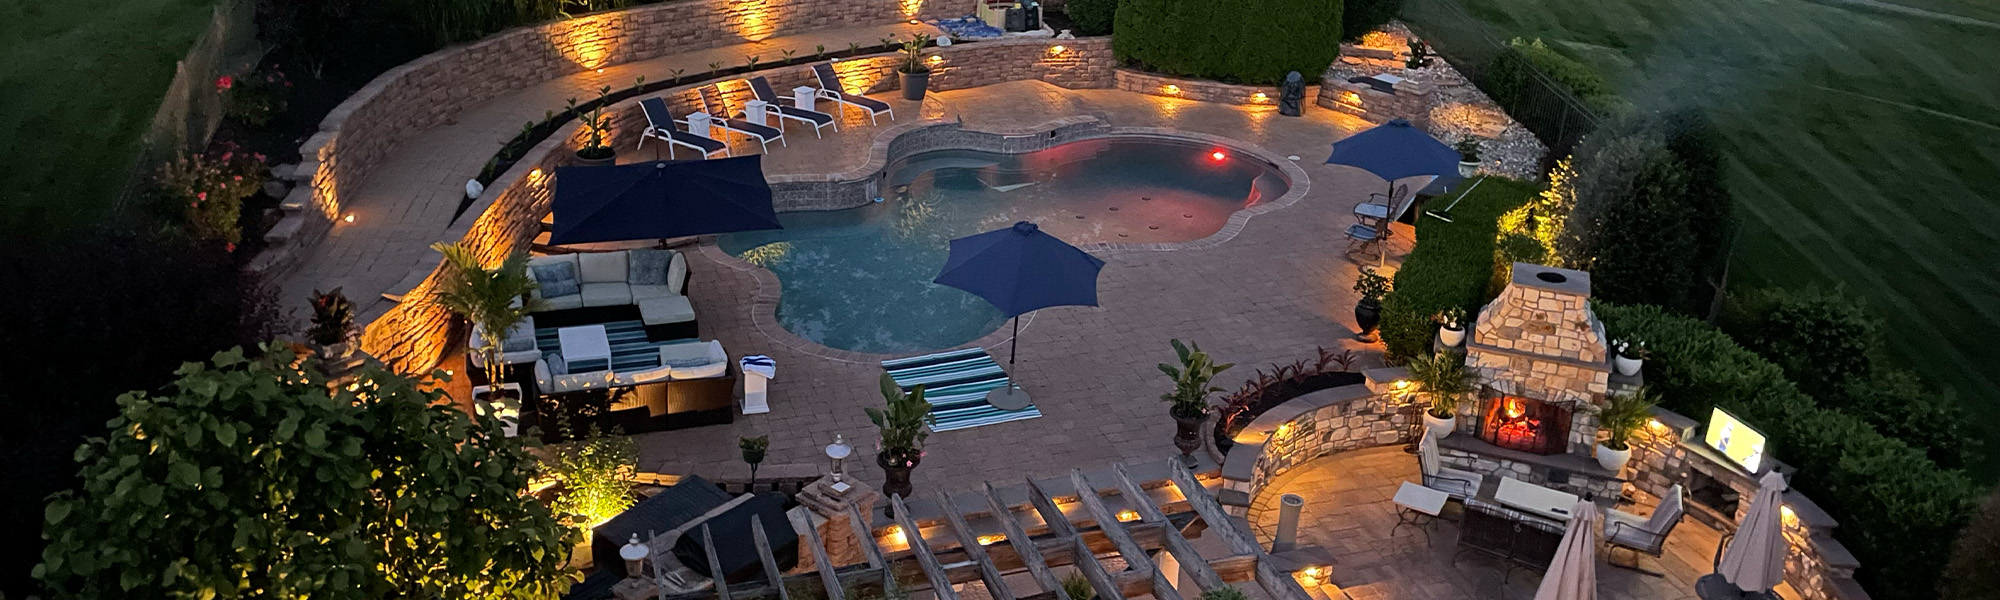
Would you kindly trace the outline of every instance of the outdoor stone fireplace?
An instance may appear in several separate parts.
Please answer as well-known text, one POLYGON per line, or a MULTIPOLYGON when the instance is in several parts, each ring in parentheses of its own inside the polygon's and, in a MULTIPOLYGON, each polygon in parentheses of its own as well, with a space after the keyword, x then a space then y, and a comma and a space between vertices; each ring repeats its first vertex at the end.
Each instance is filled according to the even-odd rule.
POLYGON ((1482 400, 1476 432, 1479 439, 1504 449, 1515 450, 1540 455, 1562 454, 1568 450, 1568 436, 1573 417, 1570 409, 1557 403, 1510 395, 1501 395, 1482 400))

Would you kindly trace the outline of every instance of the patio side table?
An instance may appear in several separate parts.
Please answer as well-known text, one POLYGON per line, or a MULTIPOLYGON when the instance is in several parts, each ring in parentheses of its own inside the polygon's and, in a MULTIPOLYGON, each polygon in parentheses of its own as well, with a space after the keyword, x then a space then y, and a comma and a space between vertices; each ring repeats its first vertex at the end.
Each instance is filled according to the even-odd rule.
POLYGON ((1391 501, 1399 507, 1399 521, 1390 531, 1391 537, 1398 528, 1405 526, 1414 526, 1426 536, 1426 545, 1431 545, 1430 528, 1440 515, 1449 498, 1449 494, 1407 481, 1402 483, 1391 501))

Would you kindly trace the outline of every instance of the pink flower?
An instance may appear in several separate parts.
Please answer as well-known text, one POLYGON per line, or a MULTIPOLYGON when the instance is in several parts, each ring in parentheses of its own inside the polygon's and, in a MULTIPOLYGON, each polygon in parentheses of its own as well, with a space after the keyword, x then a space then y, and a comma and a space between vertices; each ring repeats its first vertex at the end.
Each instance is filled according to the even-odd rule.
POLYGON ((222 156, 221 154, 220 160, 225 162, 230 160, 233 156, 233 151, 225 152, 222 156))
POLYGON ((237 176, 233 176, 233 180, 237 181, 241 181, 243 178, 239 175, 235 175, 237 176))
POLYGON ((206 192, 201 192, 197 194, 197 200, 206 200, 207 194, 206 192))
POLYGON ((236 244, 232 243, 226 243, 225 248, 226 252, 233 252, 236 248, 236 244))
POLYGON ((219 77, 216 81, 216 85, 219 90, 225 90, 230 89, 233 85, 233 78, 227 75, 219 77))

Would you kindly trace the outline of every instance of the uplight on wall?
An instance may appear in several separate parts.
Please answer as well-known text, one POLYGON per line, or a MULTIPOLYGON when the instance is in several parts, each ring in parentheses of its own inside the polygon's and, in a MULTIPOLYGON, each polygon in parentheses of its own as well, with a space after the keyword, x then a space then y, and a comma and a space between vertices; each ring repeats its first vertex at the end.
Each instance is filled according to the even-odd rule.
POLYGON ((936 66, 942 64, 945 60, 942 56, 938 55, 933 55, 928 58, 929 65, 936 66))
POLYGON ((1169 84, 1162 88, 1163 92, 1169 95, 1179 95, 1181 92, 1181 88, 1177 85, 1169 84))
POLYGON ((995 534, 991 534, 987 535, 982 535, 977 538, 978 545, 984 546, 991 545, 1006 539, 1005 535, 995 534))
POLYGON ((355 222, 356 216, 351 213, 344 216, 342 220, 347 223, 351 223, 355 222))
POLYGON ((1049 53, 1053 55, 1059 55, 1063 53, 1067 50, 1066 46, 1062 45, 1054 45, 1049 48, 1049 53))
POLYGON ((1265 103, 1269 101, 1269 98, 1267 94, 1263 92, 1256 92, 1251 97, 1251 101, 1258 103, 1265 103))
POLYGON ((1128 522, 1140 520, 1140 515, 1134 510, 1127 509, 1119 512, 1116 516, 1117 520, 1121 522, 1128 522))

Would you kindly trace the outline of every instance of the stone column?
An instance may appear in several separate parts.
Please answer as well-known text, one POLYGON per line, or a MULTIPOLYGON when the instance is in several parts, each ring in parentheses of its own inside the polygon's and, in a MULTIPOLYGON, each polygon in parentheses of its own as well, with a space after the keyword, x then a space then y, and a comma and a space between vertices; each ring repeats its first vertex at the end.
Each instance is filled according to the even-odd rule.
MULTIPOLYGON (((819 532, 833 567, 862 563, 866 560, 859 545, 863 542, 858 539, 851 524, 849 506, 853 507, 865 518, 869 517, 881 496, 874 488, 852 477, 844 477, 837 485, 829 474, 807 486, 797 497, 800 504, 821 518, 819 532)), ((811 553, 809 548, 800 551, 801 563, 805 562, 811 553)))

